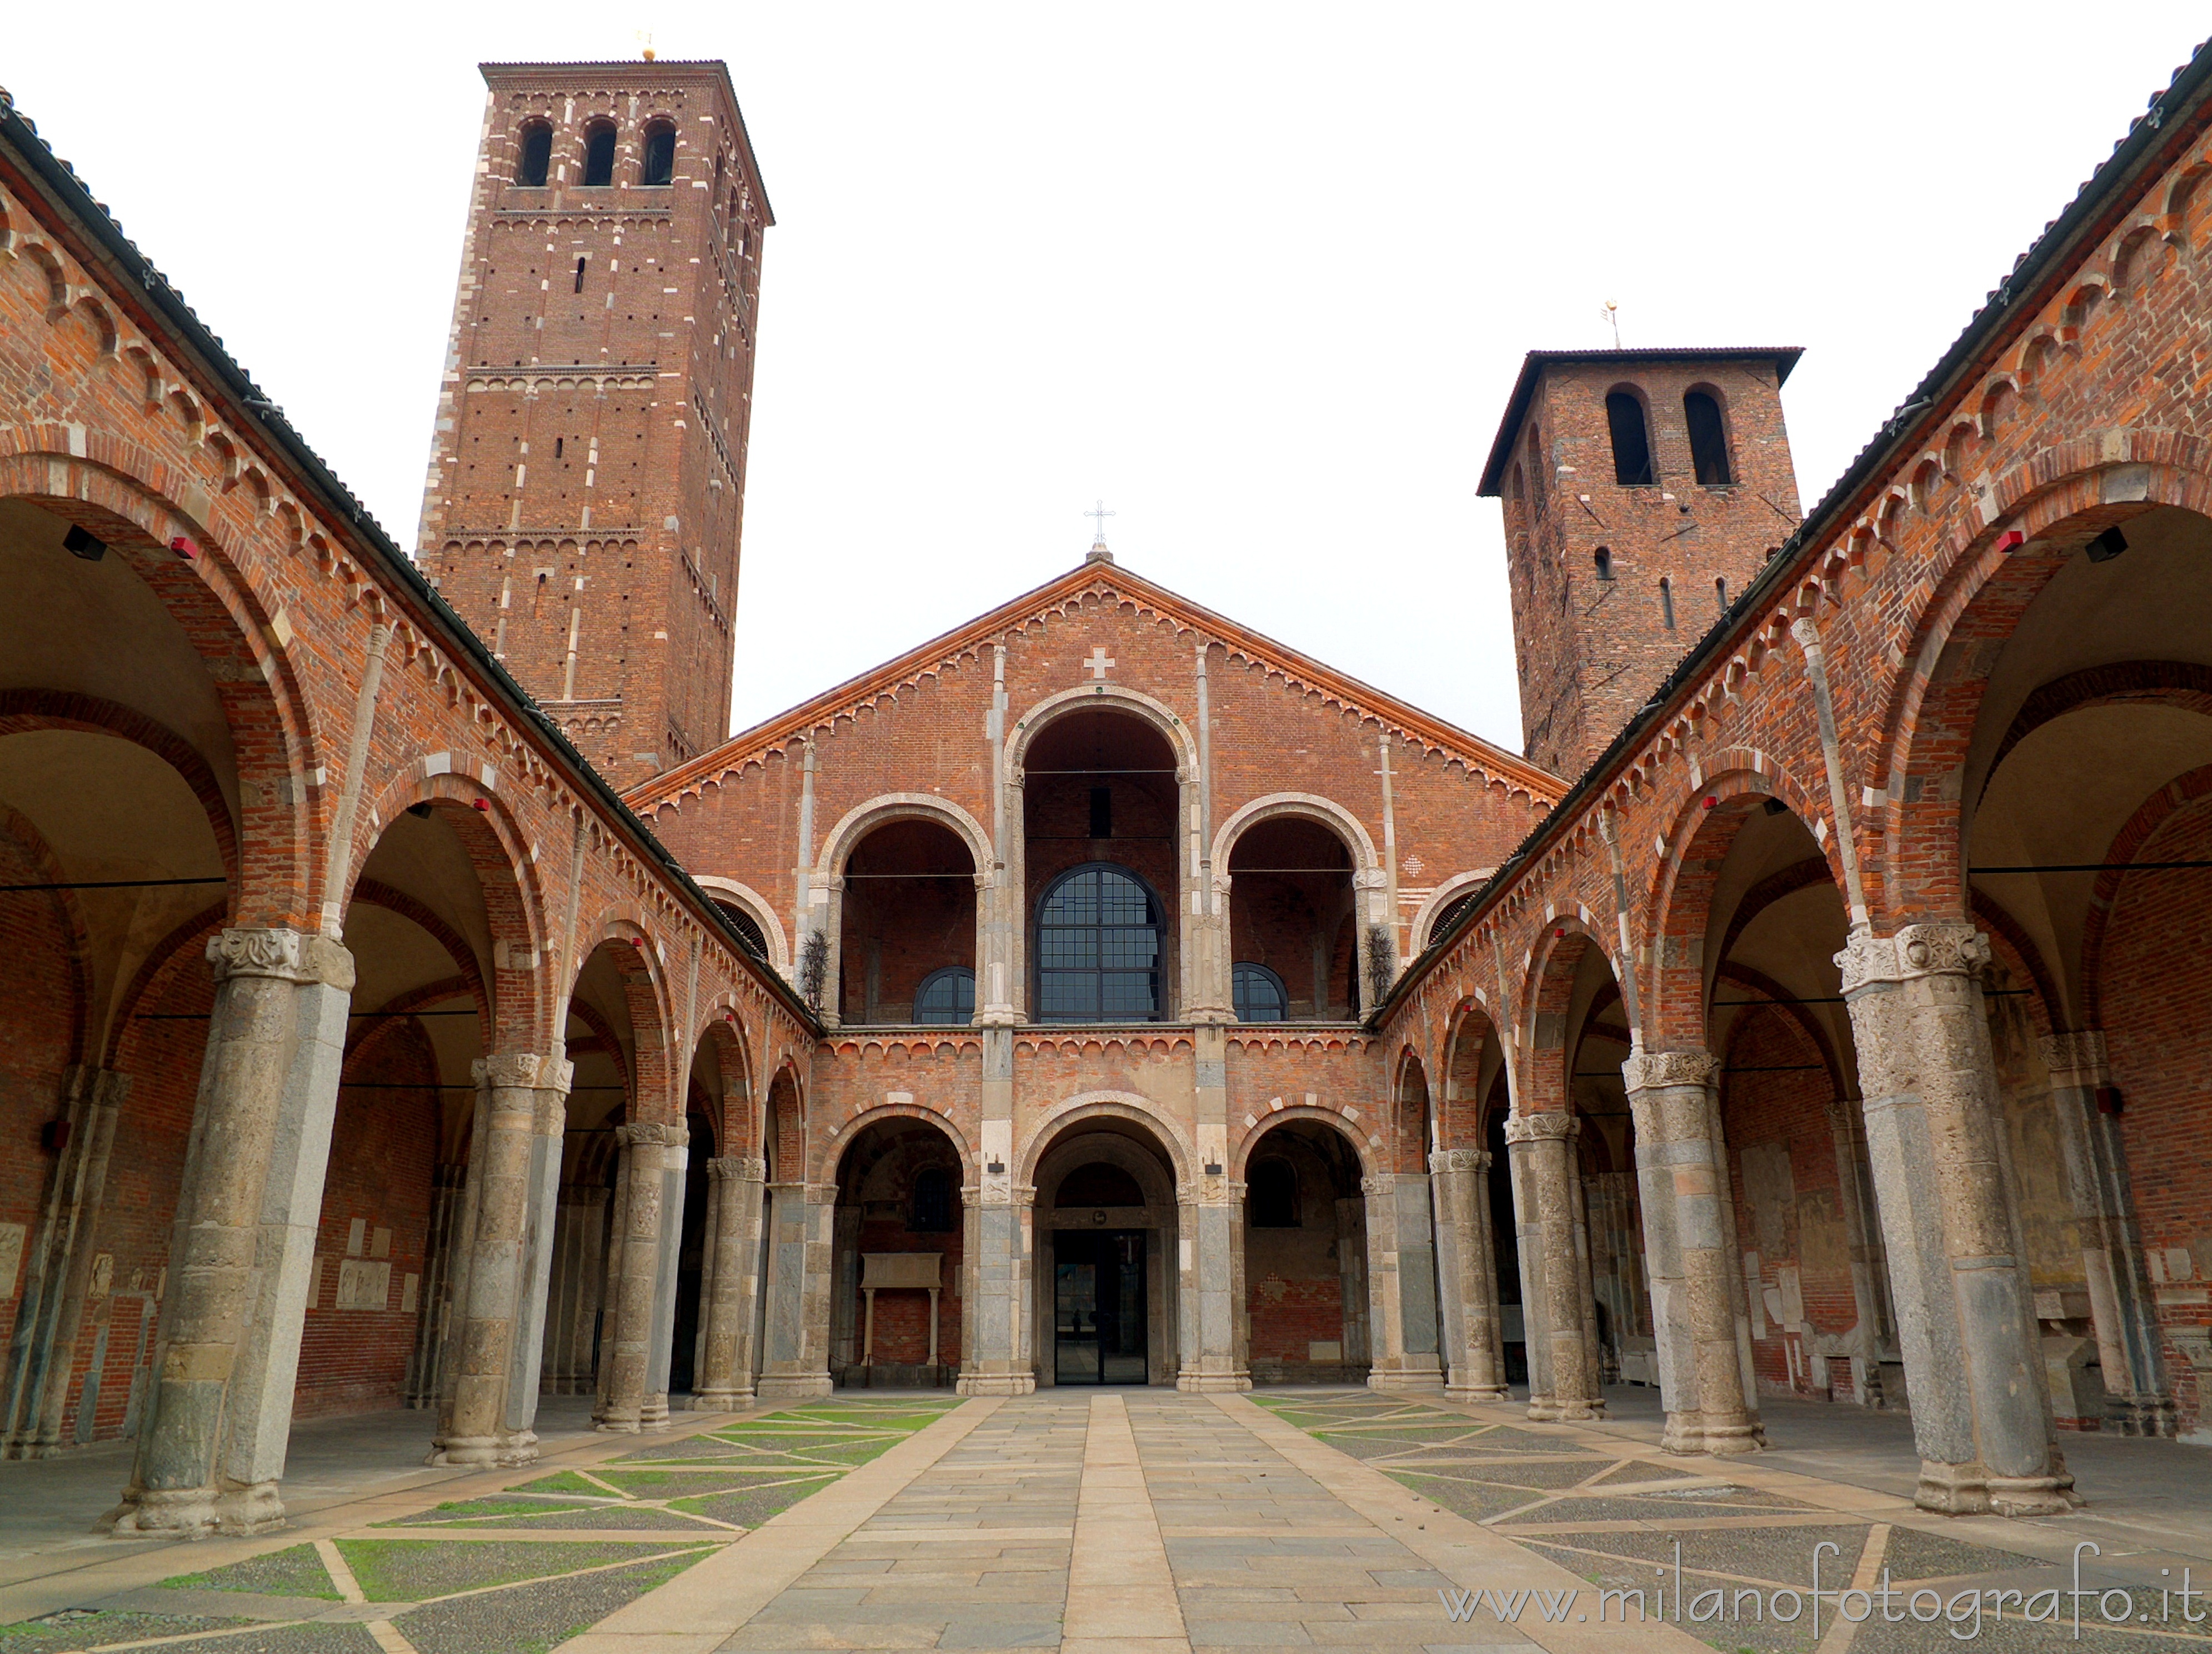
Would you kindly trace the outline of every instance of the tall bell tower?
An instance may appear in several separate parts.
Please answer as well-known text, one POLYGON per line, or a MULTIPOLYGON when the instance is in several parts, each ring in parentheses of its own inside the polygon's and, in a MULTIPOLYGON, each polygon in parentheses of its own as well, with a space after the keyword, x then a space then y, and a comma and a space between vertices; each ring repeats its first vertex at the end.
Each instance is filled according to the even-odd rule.
POLYGON ((627 788, 726 736, 763 233, 774 222, 725 64, 645 62, 482 64, 489 92, 419 530, 417 561, 428 576, 603 775, 627 788))
POLYGON ((1802 515, 1778 391, 1802 353, 1797 348, 1532 351, 1526 357, 1481 477, 1480 493, 1503 499, 1526 757, 1571 780, 1595 760, 1794 530, 1802 515))

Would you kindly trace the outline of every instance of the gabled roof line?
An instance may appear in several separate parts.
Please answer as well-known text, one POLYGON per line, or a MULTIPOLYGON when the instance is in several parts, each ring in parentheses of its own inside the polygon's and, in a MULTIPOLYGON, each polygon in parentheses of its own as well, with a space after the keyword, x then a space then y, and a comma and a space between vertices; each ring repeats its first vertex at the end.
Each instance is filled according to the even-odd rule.
POLYGON ((1244 656, 1361 712, 1423 745, 1449 753, 1478 772, 1550 804, 1565 790, 1565 781, 1504 749, 1114 564, 1088 561, 1000 605, 739 733, 709 751, 642 782, 625 795, 635 809, 650 811, 779 751, 812 732, 982 650, 991 641, 1089 595, 1128 599, 1221 644, 1231 657, 1244 656))

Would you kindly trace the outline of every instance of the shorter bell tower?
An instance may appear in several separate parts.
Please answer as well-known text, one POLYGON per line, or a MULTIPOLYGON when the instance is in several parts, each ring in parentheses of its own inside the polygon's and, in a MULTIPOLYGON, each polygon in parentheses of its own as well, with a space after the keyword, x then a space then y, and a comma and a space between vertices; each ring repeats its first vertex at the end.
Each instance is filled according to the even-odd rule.
POLYGON ((1742 592, 1802 518, 1779 392, 1802 351, 1795 348, 1530 351, 1525 359, 1482 475, 1480 494, 1503 499, 1526 757, 1569 779, 1578 776, 1644 703, 1675 664, 1742 592))

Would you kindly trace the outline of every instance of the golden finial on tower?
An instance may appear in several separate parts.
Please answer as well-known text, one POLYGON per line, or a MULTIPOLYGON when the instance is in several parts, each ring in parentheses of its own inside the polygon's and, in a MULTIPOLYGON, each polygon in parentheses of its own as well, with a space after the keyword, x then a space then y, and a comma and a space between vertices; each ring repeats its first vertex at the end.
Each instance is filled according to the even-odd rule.
POLYGON ((642 59, 647 62, 655 61, 655 54, 652 33, 647 30, 635 31, 635 37, 640 43, 642 59))

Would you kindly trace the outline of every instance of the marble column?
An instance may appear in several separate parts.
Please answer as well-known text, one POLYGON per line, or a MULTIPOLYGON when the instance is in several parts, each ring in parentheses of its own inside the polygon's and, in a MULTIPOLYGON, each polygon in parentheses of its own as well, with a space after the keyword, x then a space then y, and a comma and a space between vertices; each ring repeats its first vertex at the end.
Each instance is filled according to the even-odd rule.
POLYGON ((1438 1335, 1435 1231, 1431 1212, 1430 1179, 1426 1174, 1382 1173, 1363 1178, 1370 1259, 1370 1286, 1373 1338, 1368 1387, 1382 1390, 1437 1390, 1444 1386, 1438 1335))
POLYGON ((663 1431, 670 1426, 669 1388, 674 1347, 675 1304, 680 1272, 690 1152, 688 1127, 669 1127, 659 1172, 661 1215, 654 1256, 644 1399, 640 1416, 643 1430, 663 1431))
POLYGON ((538 1451, 534 1431, 555 1200, 572 1065, 558 1056, 502 1053, 473 1064, 477 1100, 465 1204, 473 1213, 467 1252, 459 1272, 452 1383, 441 1398, 440 1427, 428 1462, 439 1465, 514 1465, 533 1460, 538 1451))
POLYGON ((1622 1065, 1633 1122, 1645 1261, 1665 1420, 1661 1450, 1677 1454, 1737 1454, 1764 1447, 1763 1426, 1747 1379, 1735 1307, 1739 1273, 1723 1204, 1727 1199, 1724 1153, 1713 1132, 1711 1085, 1715 1062, 1706 1051, 1638 1052, 1622 1065))
POLYGON ((447 1371, 448 1336, 453 1329, 454 1251, 457 1225, 464 1204, 467 1168, 462 1164, 441 1164, 434 1169, 430 1215, 425 1245, 424 1265, 418 1298, 418 1319, 416 1338, 402 1391, 403 1404, 410 1409, 425 1410, 441 1407, 441 1377, 447 1371))
POLYGON ((2099 1094, 2110 1082, 2105 1037, 2100 1031, 2078 1031, 2042 1039, 2040 1053, 2052 1079, 2052 1101, 2087 1284, 2106 1393, 2105 1423, 2123 1435, 2171 1437, 2177 1432, 2175 1402, 2163 1362, 2160 1333, 2135 1210, 2125 1146, 2115 1116, 2099 1107, 2099 1094))
POLYGON ((1852 1333, 1850 1360, 1855 1404, 1870 1408, 1885 1405, 1881 1373, 1881 1353, 1893 1341, 1893 1320, 1889 1304, 1887 1268, 1880 1237, 1880 1225, 1867 1164, 1863 1116, 1860 1104, 1854 1098, 1838 1098, 1828 1105, 1857 1323, 1852 1333))
POLYGON ((757 1280, 756 1271, 766 1167, 764 1159, 725 1156, 708 1160, 708 1207, 701 1332, 695 1368, 697 1375, 690 1406, 698 1410, 728 1411, 748 1403, 754 1396, 754 1334, 757 1280))
POLYGON ((655 1341, 655 1312, 663 1272, 666 1169, 670 1148, 681 1149, 689 1138, 685 1127, 659 1122, 640 1122, 615 1128, 620 1157, 614 1231, 609 1246, 607 1303, 602 1327, 599 1395, 593 1425, 601 1431, 629 1433, 666 1426, 665 1373, 657 1425, 647 1417, 655 1341))
POLYGON ((1889 1262, 1921 1473, 1914 1499, 1923 1508, 1948 1514, 2055 1515, 2076 1502, 2056 1444, 2031 1288, 2004 1174, 1996 1085, 1980 978, 1990 958, 1990 943, 1966 922, 1933 922, 1906 926, 1887 938, 1858 927, 1838 958, 1858 1055, 1870 1164, 1889 1262))
POLYGON ((1177 1189, 1178 1301, 1181 1328, 1181 1362, 1176 1385, 1180 1391, 1195 1393, 1249 1390, 1252 1380, 1241 1359, 1237 1334, 1243 1186, 1228 1179, 1218 1159, 1204 1162, 1195 1180, 1177 1189))
POLYGON ((834 1387, 828 1368, 832 1256, 832 1231, 837 1186, 793 1182, 769 1185, 773 1194, 763 1359, 755 1390, 761 1400, 807 1399, 830 1395, 834 1387))
POLYGON ((1605 1416, 1602 1392, 1595 1386, 1587 1283, 1588 1267, 1577 1216, 1578 1177, 1574 1156, 1575 1119, 1562 1110, 1509 1116, 1505 1128, 1512 1178, 1530 1382, 1529 1417, 1540 1420, 1592 1419, 1605 1416))
POLYGON ((112 1518, 116 1533, 261 1533, 285 1520, 279 1493, 354 976, 353 957, 335 940, 289 929, 225 929, 208 944, 216 991, 178 1201, 149 1414, 139 1436, 133 1479, 112 1518))
POLYGON ((963 1396, 1030 1395, 1037 1388, 1032 1330, 1034 1278, 1033 1186, 1014 1183, 1001 1152, 1000 1158, 987 1156, 977 1185, 963 1188, 963 1316, 962 1362, 955 1389, 963 1396))
POLYGON ((1436 1151, 1430 1158, 1432 1196, 1435 1205, 1445 1344, 1446 1395, 1454 1400, 1492 1402, 1506 1400, 1487 1179, 1491 1154, 1479 1148, 1436 1151))

